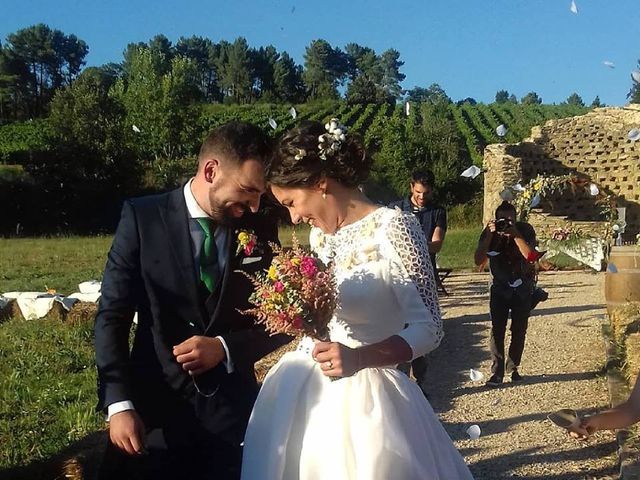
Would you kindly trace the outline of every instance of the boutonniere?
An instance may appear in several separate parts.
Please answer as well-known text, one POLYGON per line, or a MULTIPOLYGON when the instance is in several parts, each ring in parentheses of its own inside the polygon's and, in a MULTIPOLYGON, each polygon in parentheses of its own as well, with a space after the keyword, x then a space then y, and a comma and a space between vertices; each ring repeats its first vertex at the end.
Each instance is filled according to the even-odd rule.
POLYGON ((257 244, 257 237, 252 230, 239 230, 236 231, 237 235, 237 243, 236 256, 242 252, 248 256, 252 254, 254 249, 257 244))

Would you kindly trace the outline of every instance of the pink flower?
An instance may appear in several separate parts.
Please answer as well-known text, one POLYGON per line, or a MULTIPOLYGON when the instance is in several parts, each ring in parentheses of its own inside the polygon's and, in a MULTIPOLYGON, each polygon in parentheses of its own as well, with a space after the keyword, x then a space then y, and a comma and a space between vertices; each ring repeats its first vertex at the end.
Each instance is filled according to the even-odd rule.
POLYGON ((306 277, 311 278, 317 274, 318 270, 314 257, 304 256, 301 262, 300 270, 302 274, 306 277))
POLYGON ((253 239, 244 247, 244 251, 245 255, 251 255, 252 252, 256 245, 256 241, 253 239))
POLYGON ((284 284, 280 281, 276 281, 275 283, 274 281, 274 290, 278 293, 279 293, 283 292, 285 288, 284 284))
POLYGON ((293 319, 292 321, 292 325, 294 328, 299 330, 302 329, 303 324, 302 319, 300 315, 296 315, 293 319))

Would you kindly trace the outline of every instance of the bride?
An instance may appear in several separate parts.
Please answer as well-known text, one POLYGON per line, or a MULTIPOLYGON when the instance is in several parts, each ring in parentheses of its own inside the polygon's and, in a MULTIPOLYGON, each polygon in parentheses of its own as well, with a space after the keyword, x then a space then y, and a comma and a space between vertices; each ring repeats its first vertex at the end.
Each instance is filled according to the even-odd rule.
POLYGON ((272 193, 289 211, 293 223, 307 222, 313 227, 310 236, 311 248, 325 261, 334 261, 340 302, 329 325, 331 342, 319 342, 305 337, 296 351, 285 354, 266 377, 250 418, 244 444, 242 480, 299 479, 303 480, 340 479, 382 480, 471 479, 471 474, 418 386, 396 368, 398 364, 428 353, 439 345, 443 332, 433 273, 424 236, 413 215, 375 205, 357 189, 367 176, 371 163, 360 142, 333 120, 325 126, 315 122, 303 123, 280 140, 268 177, 272 193), (334 382, 328 377, 342 377, 334 382))

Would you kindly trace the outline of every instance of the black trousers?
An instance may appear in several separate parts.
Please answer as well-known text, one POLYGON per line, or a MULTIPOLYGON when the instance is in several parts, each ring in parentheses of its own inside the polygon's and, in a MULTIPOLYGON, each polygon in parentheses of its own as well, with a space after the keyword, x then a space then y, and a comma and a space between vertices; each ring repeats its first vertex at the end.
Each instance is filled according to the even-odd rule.
POLYGON ((428 354, 417 358, 410 362, 403 363, 398 365, 398 369, 410 377, 411 370, 412 371, 418 385, 426 396, 427 394, 427 382, 426 375, 428 367, 428 354))
POLYGON ((159 428, 147 433, 146 454, 130 456, 120 450, 109 442, 99 470, 99 480, 141 480, 170 479, 207 480, 239 480, 242 455, 241 448, 211 437, 199 439, 188 446, 168 447, 159 428))
POLYGON ((492 374, 503 378, 505 373, 511 374, 519 367, 524 349, 526 334, 531 307, 531 294, 522 298, 512 291, 510 296, 492 286, 490 296, 490 311, 492 326, 490 345, 492 360, 492 374), (506 360, 505 359, 505 337, 509 313, 511 313, 511 342, 506 360))

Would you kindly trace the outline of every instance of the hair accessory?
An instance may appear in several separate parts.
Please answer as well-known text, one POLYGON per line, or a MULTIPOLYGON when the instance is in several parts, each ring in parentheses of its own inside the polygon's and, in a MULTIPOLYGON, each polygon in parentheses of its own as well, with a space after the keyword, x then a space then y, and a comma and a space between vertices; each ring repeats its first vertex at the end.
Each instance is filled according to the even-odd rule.
POLYGON ((326 160, 328 156, 332 155, 338 152, 343 142, 346 138, 346 127, 340 124, 338 118, 333 118, 324 126, 328 133, 323 134, 318 137, 318 142, 319 155, 321 159, 326 160))
POLYGON ((302 160, 306 155, 306 151, 303 149, 297 149, 297 152, 294 158, 297 160, 302 160))

